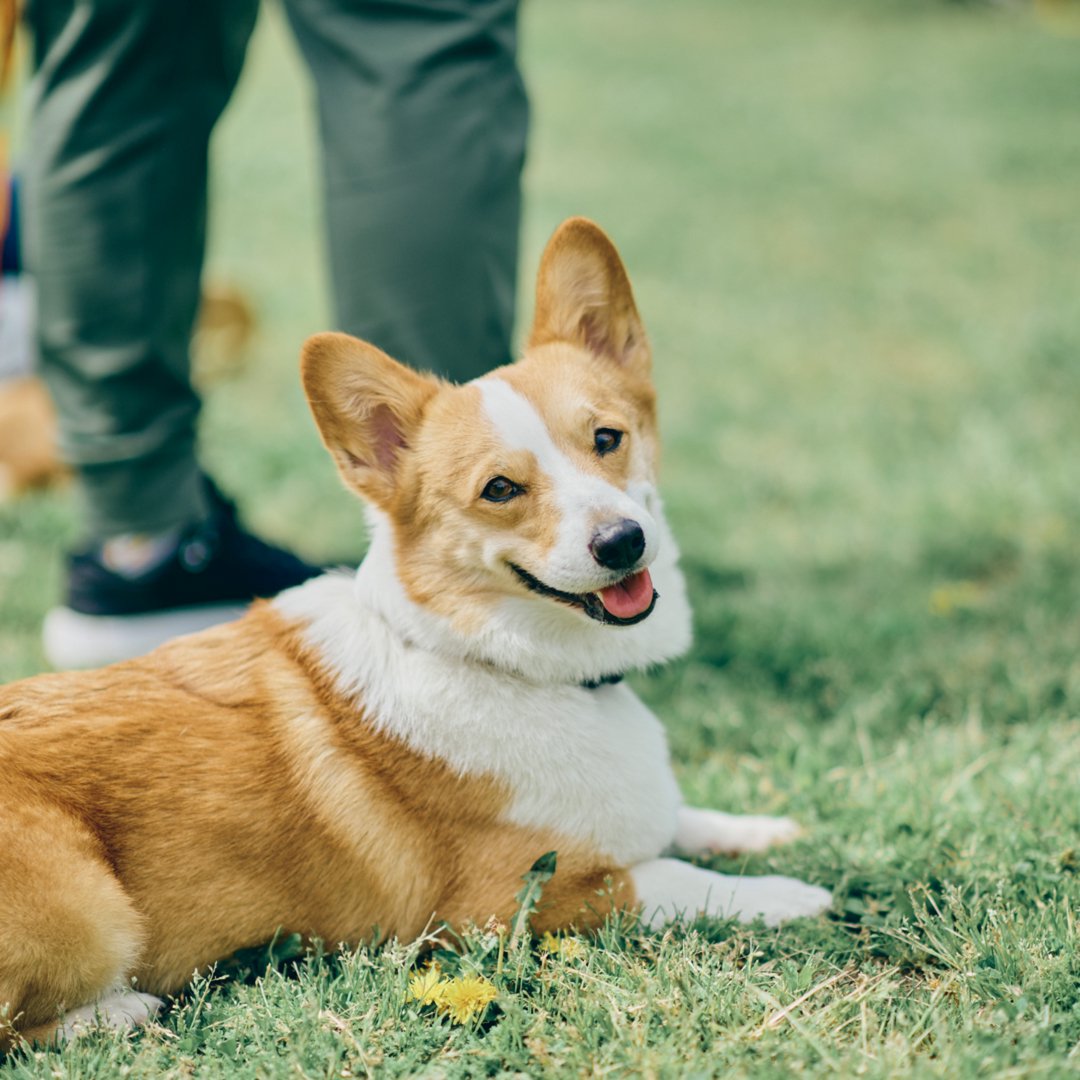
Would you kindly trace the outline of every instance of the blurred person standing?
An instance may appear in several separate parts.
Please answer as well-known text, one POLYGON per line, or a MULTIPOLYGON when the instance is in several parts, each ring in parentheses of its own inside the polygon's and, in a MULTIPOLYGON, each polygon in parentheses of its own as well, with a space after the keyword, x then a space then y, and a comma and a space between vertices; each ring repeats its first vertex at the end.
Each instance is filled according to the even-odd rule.
MULTIPOLYGON (((235 86, 258 11, 257 0, 29 0, 24 14, 35 41, 28 148, 24 164, 26 262, 38 281, 40 365, 59 412, 61 452, 74 471, 85 537, 68 562, 66 605, 49 613, 45 628, 46 654, 58 667, 95 665, 144 652, 164 639, 233 617, 252 597, 272 595, 319 572, 296 557, 249 534, 197 461, 195 428, 200 402, 191 384, 189 352, 205 246, 208 139, 235 86)), ((509 361, 528 104, 516 60, 517 0, 284 0, 285 11, 314 81, 320 126, 326 229, 337 327, 376 344, 401 361, 463 381, 509 361)))

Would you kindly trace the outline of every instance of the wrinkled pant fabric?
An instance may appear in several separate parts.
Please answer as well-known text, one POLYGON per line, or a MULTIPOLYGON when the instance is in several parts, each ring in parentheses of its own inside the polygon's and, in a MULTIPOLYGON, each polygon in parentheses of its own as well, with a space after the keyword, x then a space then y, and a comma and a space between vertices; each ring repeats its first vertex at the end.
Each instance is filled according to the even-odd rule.
MULTIPOLYGON (((258 11, 258 0, 31 0, 24 11, 35 41, 23 213, 26 259, 38 285, 40 364, 59 411, 62 456, 75 468, 87 535, 162 531, 201 518, 207 513, 195 444, 199 400, 190 380, 189 342, 199 298, 206 229, 208 140, 235 86, 258 11)), ((463 381, 509 360, 528 105, 516 60, 517 0, 285 0, 285 11, 314 83, 320 131, 326 230, 336 327, 369 340, 400 360, 463 381)))

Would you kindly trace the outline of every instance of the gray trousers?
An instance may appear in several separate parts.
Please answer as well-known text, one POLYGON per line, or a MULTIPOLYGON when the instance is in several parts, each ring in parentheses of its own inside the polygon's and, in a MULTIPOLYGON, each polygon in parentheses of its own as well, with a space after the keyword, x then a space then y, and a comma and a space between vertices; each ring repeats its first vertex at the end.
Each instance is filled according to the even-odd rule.
MULTIPOLYGON (((25 12, 36 42, 23 208, 27 261, 39 284, 40 361, 60 416, 62 455, 75 468, 88 538, 162 530, 200 519, 207 511, 194 448, 199 401, 190 381, 189 348, 205 246, 208 139, 240 73, 259 0, 31 0, 25 12)), ((287 14, 314 81, 318 103, 325 210, 336 328, 364 337, 405 362, 463 381, 509 360, 528 103, 516 61, 517 0, 284 0, 287 14)))

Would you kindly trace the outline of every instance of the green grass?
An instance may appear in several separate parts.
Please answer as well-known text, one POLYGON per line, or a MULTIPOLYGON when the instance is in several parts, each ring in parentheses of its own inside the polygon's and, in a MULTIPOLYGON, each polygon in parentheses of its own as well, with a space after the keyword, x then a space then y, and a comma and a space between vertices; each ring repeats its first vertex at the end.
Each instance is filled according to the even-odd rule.
MULTIPOLYGON (((1080 304, 1078 300, 1080 39, 1054 36, 1025 9, 896 0, 674 0, 543 0, 524 9, 524 58, 535 104, 523 265, 523 314, 541 243, 562 217, 581 212, 597 218, 620 244, 654 339, 666 447, 664 490, 684 550, 699 625, 689 659, 637 684, 668 725, 678 773, 689 800, 726 809, 794 813, 809 833, 791 848, 718 868, 793 873, 836 890, 837 917, 767 931, 723 922, 656 937, 621 924, 573 959, 516 951, 498 979, 499 1001, 481 1028, 454 1027, 405 1001, 409 945, 304 962, 298 971, 197 984, 153 1029, 129 1039, 106 1036, 7 1062, 3 1076, 234 1076, 623 1074, 668 1077, 707 1075, 1052 1076, 1080 1073, 1080 423, 1080 304)), ((212 392, 204 421, 206 458, 260 529, 318 558, 360 546, 360 518, 317 442, 297 385, 295 358, 302 336, 326 325, 310 120, 298 65, 277 16, 264 19, 239 96, 216 138, 214 272, 248 288, 260 308, 261 338, 249 372, 212 392)), ((12 678, 42 669, 37 623, 59 588, 58 557, 74 526, 66 496, 55 492, 0 510, 0 675, 12 678)), ((492 938, 468 937, 458 968, 495 973, 492 938)))

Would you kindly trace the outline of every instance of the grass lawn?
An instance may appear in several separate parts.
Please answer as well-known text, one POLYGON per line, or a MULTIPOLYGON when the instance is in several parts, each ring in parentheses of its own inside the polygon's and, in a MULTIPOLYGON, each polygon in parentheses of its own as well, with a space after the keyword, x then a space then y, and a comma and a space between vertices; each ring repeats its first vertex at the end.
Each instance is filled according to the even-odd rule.
MULTIPOLYGON (((299 972, 200 981, 152 1029, 131 1038, 98 1035, 62 1049, 9 1059, 2 1077, 622 1074, 663 1077, 719 1075, 1030 1076, 1080 1074, 1080 408, 1080 38, 1054 34, 1026 9, 918 0, 535 0, 523 10, 524 59, 535 103, 523 261, 523 325, 540 246, 562 217, 581 212, 600 220, 622 249, 654 340, 665 439, 664 492, 685 556, 699 632, 689 659, 635 683, 668 725, 677 770, 688 800, 724 809, 795 814, 808 827, 806 838, 771 855, 715 867, 795 874, 835 890, 835 917, 768 930, 719 922, 652 937, 627 924, 560 954, 517 949, 496 979, 499 995, 483 1026, 453 1025, 405 998, 413 949, 405 944, 302 963, 299 972)), ((204 416, 206 459, 258 528, 318 559, 361 547, 359 508, 341 490, 300 397, 295 358, 303 336, 328 324, 319 247, 311 117, 301 71, 276 9, 265 13, 237 99, 216 137, 213 271, 252 293, 262 331, 249 372, 213 390, 204 416)), ((41 671, 38 623, 59 589, 59 555, 74 527, 67 495, 50 492, 0 510, 0 677, 41 671)), ((495 974, 494 939, 477 932, 449 967, 495 974)))

